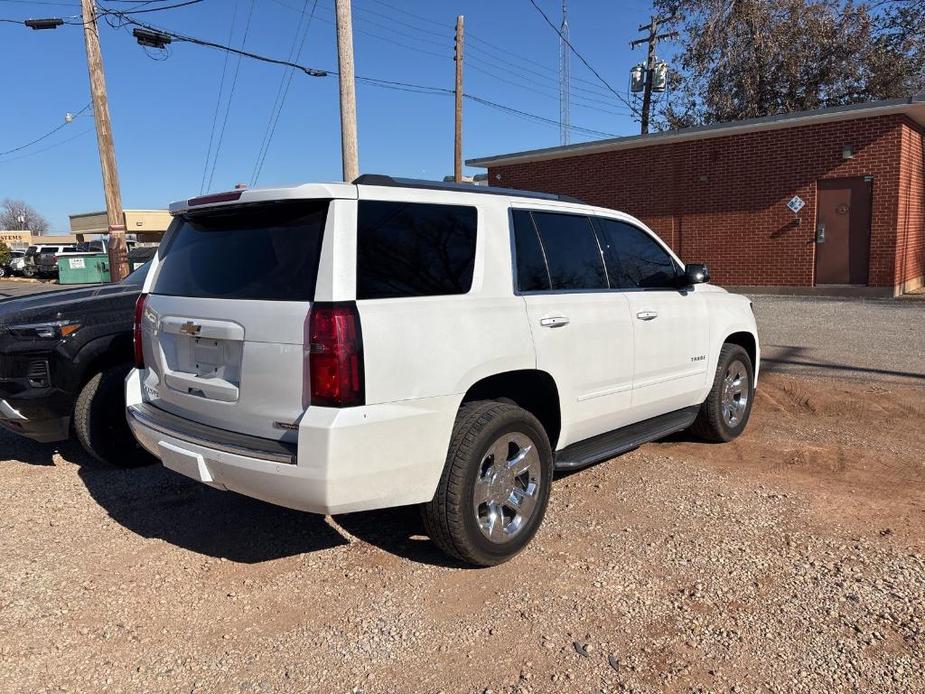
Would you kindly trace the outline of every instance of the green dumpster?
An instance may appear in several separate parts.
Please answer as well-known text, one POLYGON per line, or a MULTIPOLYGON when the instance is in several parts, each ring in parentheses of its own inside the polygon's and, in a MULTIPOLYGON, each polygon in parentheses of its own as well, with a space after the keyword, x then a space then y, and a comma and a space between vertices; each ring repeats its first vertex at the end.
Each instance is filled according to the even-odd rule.
POLYGON ((83 253, 85 254, 70 255, 59 257, 57 262, 59 271, 58 283, 63 285, 70 284, 96 284, 110 282, 110 276, 108 255, 104 253, 83 253))

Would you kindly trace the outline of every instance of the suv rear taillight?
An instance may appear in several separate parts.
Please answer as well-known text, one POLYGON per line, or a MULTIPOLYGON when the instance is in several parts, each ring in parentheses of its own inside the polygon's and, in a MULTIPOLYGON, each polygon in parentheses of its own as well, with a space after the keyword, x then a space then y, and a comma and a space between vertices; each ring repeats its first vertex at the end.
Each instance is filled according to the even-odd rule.
POLYGON ((147 294, 143 293, 138 296, 135 306, 133 332, 134 355, 135 367, 138 369, 144 369, 145 365, 144 361, 142 335, 142 323, 147 294))
POLYGON ((355 302, 337 302, 333 303, 314 303, 307 317, 304 330, 305 354, 303 368, 303 406, 313 405, 333 407, 347 407, 361 405, 365 403, 362 339, 359 315, 355 302))

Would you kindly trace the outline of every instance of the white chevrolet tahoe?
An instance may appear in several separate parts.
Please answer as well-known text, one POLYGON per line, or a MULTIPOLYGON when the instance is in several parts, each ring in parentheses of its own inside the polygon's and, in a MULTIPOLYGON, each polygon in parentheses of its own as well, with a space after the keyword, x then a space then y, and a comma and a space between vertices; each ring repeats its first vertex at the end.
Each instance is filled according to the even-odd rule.
POLYGON ((555 472, 605 460, 649 441, 686 428, 709 441, 728 441, 741 434, 749 418, 760 360, 756 326, 749 300, 710 285, 705 265, 684 265, 658 237, 634 217, 559 196, 365 175, 350 184, 309 184, 290 188, 238 190, 172 204, 173 221, 147 277, 136 311, 136 366, 127 379, 127 418, 138 440, 169 468, 205 484, 322 515, 420 503, 426 528, 435 544, 466 563, 489 566, 509 559, 530 541, 544 517, 555 472))

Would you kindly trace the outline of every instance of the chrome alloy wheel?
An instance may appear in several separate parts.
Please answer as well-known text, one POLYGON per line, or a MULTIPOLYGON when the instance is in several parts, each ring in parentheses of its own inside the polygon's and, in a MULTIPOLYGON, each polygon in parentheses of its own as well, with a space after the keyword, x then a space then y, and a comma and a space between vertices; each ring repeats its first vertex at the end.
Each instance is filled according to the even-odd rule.
POLYGON ((745 412, 750 394, 750 387, 748 373, 744 364, 737 358, 728 367, 722 382, 721 405, 723 419, 728 426, 734 427, 739 424, 745 412))
POLYGON ((473 507, 477 523, 483 535, 492 543, 505 543, 519 533, 526 525, 534 513, 539 497, 541 478, 541 463, 535 444, 528 436, 521 433, 513 432, 503 435, 494 442, 483 456, 474 485, 473 507))

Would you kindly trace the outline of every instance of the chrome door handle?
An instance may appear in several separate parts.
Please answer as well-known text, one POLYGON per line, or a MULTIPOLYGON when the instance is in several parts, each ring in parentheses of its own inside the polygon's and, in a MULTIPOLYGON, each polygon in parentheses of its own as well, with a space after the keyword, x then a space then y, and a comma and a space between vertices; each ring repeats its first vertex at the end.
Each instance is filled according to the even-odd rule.
POLYGON ((649 321, 655 319, 658 315, 656 311, 641 311, 636 314, 637 319, 645 321, 649 321))
POLYGON ((563 327, 569 323, 569 318, 562 316, 552 317, 542 318, 540 321, 541 326, 545 327, 554 328, 563 327))

